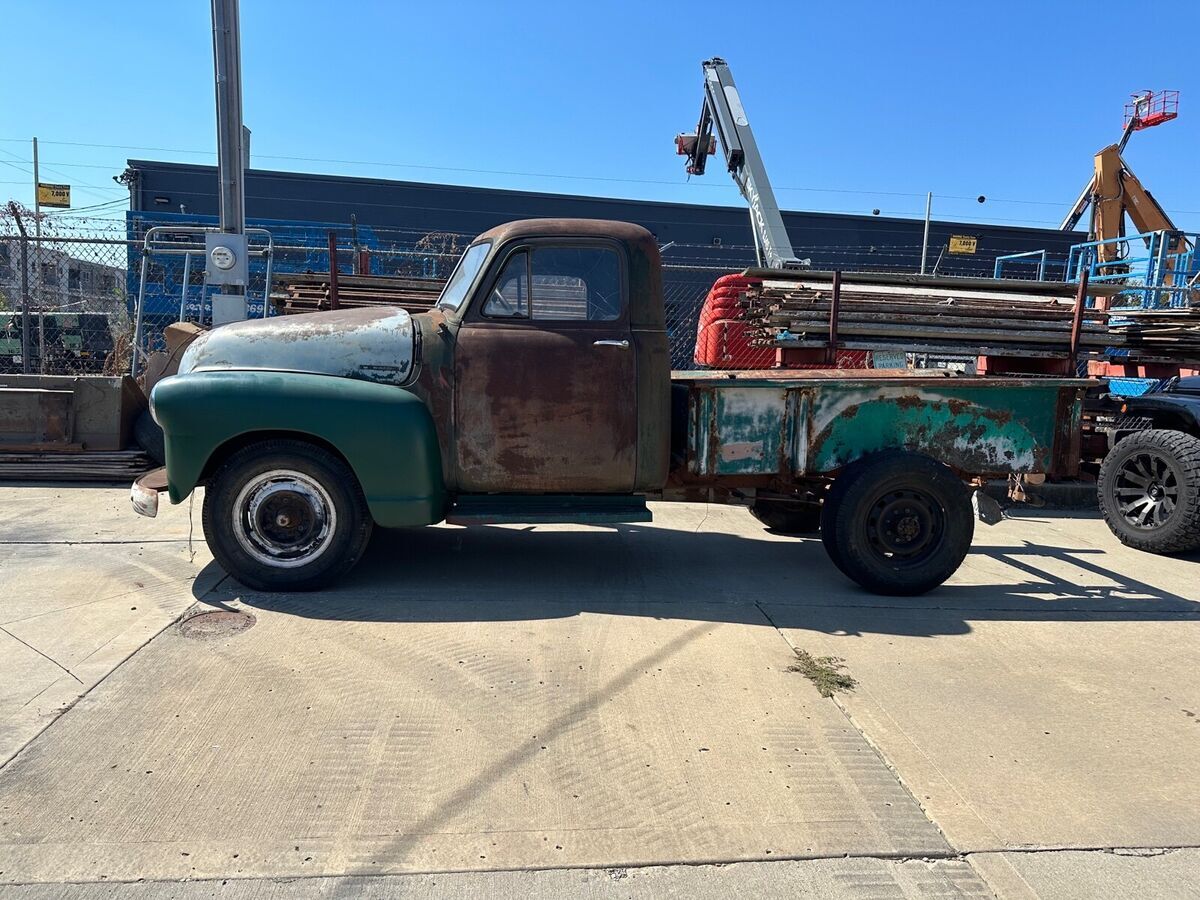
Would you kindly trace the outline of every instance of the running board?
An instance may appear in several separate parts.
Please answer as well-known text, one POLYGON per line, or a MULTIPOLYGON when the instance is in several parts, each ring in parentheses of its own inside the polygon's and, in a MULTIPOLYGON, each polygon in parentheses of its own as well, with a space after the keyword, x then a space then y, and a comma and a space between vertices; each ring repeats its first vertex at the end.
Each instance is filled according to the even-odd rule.
POLYGON ((644 497, 636 495, 459 495, 445 519, 450 524, 595 524, 649 522, 653 515, 646 506, 644 497))

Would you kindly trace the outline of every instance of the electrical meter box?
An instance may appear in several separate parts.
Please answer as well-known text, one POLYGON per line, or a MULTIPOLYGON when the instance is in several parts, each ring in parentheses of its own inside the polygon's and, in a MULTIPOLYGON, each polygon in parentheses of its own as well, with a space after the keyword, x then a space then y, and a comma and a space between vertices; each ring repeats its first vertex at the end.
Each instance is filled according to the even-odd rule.
POLYGON ((205 277, 208 285, 235 285, 246 286, 248 278, 248 245, 246 235, 220 232, 207 232, 205 236, 205 277))

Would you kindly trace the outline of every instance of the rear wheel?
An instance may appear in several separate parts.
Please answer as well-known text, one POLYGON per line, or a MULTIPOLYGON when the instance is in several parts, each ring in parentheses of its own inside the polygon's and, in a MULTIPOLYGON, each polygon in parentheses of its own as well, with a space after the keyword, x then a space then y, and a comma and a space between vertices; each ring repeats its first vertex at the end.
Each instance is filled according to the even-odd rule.
POLYGON ((348 571, 360 558, 372 531, 372 521, 356 477, 344 461, 322 448, 299 441, 272 440, 247 447, 232 455, 207 482, 203 514, 203 532, 216 560, 230 575, 249 587, 265 591, 312 590, 327 585, 348 571))
POLYGON ((836 479, 824 503, 821 522, 821 537, 831 559, 843 573, 874 594, 909 596, 924 593, 943 583, 958 569, 969 550, 974 530, 974 519, 967 490, 950 469, 927 456, 897 451, 877 454, 851 465, 836 479))
POLYGON ((1182 432, 1160 429, 1153 429, 1133 433, 1118 442, 1102 462, 1097 484, 1101 510, 1110 529, 1121 542, 1136 549, 1163 554, 1186 552, 1200 547, 1200 439, 1182 432))

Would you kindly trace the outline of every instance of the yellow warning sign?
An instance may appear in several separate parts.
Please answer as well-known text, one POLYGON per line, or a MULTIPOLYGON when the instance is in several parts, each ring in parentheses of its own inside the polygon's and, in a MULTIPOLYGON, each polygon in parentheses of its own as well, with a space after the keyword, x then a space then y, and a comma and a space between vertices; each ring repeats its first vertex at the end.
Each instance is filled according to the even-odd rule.
POLYGON ((949 252, 952 254, 976 254, 978 237, 973 236, 953 235, 949 239, 949 252))
POLYGON ((70 208, 71 204, 70 195, 71 185, 42 183, 38 183, 38 202, 41 206, 59 208, 70 208))

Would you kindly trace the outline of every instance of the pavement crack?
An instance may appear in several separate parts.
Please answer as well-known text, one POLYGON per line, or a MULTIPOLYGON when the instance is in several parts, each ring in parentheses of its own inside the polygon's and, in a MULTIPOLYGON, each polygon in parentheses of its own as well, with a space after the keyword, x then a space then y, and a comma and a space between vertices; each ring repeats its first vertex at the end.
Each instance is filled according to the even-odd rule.
POLYGON ((0 626, 0 631, 12 638, 44 658, 60 669, 82 686, 84 683, 69 669, 36 647, 30 644, 4 627, 0 626))
POLYGON ((67 539, 53 540, 0 540, 0 546, 17 545, 35 546, 44 545, 65 546, 88 545, 129 545, 179 543, 187 543, 187 538, 162 538, 158 539, 112 540, 71 540, 67 539))
MULTIPOLYGON (((143 648, 161 634, 174 625, 190 610, 198 604, 194 600, 184 611, 173 617, 165 624, 131 650, 127 656, 119 662, 109 671, 89 686, 85 685, 75 675, 47 656, 48 660, 62 668, 85 688, 66 709, 62 710, 42 728, 13 750, 4 758, 0 759, 0 772, 4 769, 31 744, 61 719, 63 715, 107 681, 143 648)), ((41 655, 46 655, 0 626, 0 630, 7 634, 41 655)))

